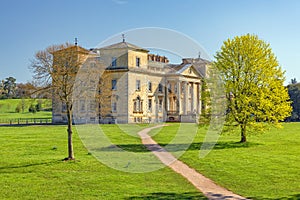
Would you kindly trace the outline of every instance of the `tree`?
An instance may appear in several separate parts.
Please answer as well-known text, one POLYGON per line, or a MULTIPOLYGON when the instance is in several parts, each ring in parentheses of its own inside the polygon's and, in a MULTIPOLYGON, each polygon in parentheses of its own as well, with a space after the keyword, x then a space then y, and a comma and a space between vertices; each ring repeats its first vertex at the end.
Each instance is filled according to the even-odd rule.
POLYGON ((11 98, 15 97, 16 83, 16 79, 13 77, 8 77, 8 79, 7 77, 3 83, 3 88, 6 94, 7 98, 11 98))
POLYGON ((0 85, 0 98, 3 99, 5 94, 4 87, 4 80, 1 80, 0 85))
POLYGON ((217 52, 215 58, 216 60, 213 64, 219 71, 221 77, 224 82, 228 104, 227 120, 230 125, 236 125, 240 127, 241 134, 241 138, 240 142, 246 142, 247 127, 259 127, 270 124, 278 124, 278 122, 283 120, 291 114, 291 108, 287 89, 283 86, 284 80, 284 73, 281 69, 277 60, 270 47, 270 45, 259 39, 258 36, 247 34, 233 39, 229 39, 224 42, 220 51, 217 52))
POLYGON ((53 95, 53 99, 58 99, 64 106, 65 104, 67 119, 68 147, 68 157, 64 160, 73 160, 75 159, 74 155, 72 137, 73 132, 72 129, 72 122, 73 102, 72 95, 76 78, 76 74, 86 58, 88 51, 76 45, 75 46, 67 43, 68 44, 57 45, 51 46, 42 51, 38 51, 35 55, 34 59, 31 64, 31 68, 33 72, 33 77, 40 86, 43 86, 43 90, 51 90, 53 95))
POLYGON ((201 113, 199 119, 199 125, 202 126, 208 126, 210 122, 211 116, 211 104, 210 93, 208 87, 207 80, 203 79, 202 81, 201 98, 201 113))
POLYGON ((19 98, 31 98, 33 93, 38 89, 33 85, 33 83, 28 82, 26 83, 18 83, 16 89, 16 97, 19 98))
POLYGON ((296 84, 297 82, 296 78, 292 78, 294 79, 291 79, 291 84, 296 84))
POLYGON ((298 83, 294 83, 296 84, 291 84, 287 86, 289 95, 292 102, 292 108, 293 108, 291 116, 286 120, 291 121, 300 121, 300 84, 298 83))

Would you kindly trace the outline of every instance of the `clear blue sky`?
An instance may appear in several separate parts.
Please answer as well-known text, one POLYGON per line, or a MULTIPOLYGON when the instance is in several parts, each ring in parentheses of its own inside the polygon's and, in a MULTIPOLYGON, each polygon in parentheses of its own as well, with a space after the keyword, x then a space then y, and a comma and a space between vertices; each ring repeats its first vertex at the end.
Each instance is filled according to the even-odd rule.
POLYGON ((225 39, 248 33, 256 34, 270 44, 282 67, 286 71, 287 83, 295 76, 300 82, 300 63, 299 59, 300 49, 300 0, 187 0, 183 1, 167 0, 151 0, 147 1, 137 0, 62 0, 0 0, 0 9, 0 80, 12 75, 20 82, 31 81, 31 72, 27 69, 36 51, 44 49, 49 45, 67 42, 73 42, 75 37, 78 37, 79 44, 86 48, 94 47, 100 42, 115 34, 131 29, 146 27, 158 27, 172 29, 183 33, 194 39, 203 46, 211 57, 219 50, 225 39))

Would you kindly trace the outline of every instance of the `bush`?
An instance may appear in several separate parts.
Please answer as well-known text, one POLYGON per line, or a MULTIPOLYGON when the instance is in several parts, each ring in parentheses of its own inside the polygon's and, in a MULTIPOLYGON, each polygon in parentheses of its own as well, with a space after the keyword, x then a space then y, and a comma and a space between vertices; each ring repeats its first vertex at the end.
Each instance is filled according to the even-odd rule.
POLYGON ((31 104, 29 108, 29 112, 34 113, 38 112, 37 111, 37 110, 35 105, 31 104))
POLYGON ((16 113, 20 113, 22 109, 20 104, 18 104, 15 110, 16 113))
POLYGON ((38 100, 38 103, 36 105, 36 111, 38 112, 42 110, 42 105, 43 101, 42 100, 38 100))

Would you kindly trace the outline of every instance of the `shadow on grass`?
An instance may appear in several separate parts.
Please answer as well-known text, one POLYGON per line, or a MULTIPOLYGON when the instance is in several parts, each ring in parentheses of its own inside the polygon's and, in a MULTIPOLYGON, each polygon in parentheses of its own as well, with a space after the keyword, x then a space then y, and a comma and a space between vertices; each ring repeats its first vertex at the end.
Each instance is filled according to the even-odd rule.
POLYGON ((51 160, 53 161, 44 162, 36 163, 24 164, 26 163, 18 165, 6 166, 1 166, 0 168, 0 172, 1 170, 16 169, 25 168, 35 166, 49 165, 54 164, 60 163, 63 161, 59 160, 51 160))
MULTIPOLYGON (((158 147, 156 148, 152 147, 155 145, 132 144, 116 144, 118 145, 113 145, 106 147, 98 149, 94 149, 92 150, 99 151, 120 151, 121 148, 125 151, 134 152, 138 153, 149 152, 148 148, 154 149, 154 151, 160 151, 162 150, 158 147)), ((171 144, 159 143, 160 146, 164 147, 167 151, 172 152, 183 151, 187 150, 188 151, 200 150, 202 145, 204 144, 204 150, 206 146, 208 148, 209 148, 214 144, 209 143, 205 143, 199 142, 200 143, 184 144, 171 144)), ((262 144, 250 142, 245 143, 233 142, 218 142, 218 143, 214 145, 213 149, 216 150, 228 149, 237 148, 248 148, 260 145, 262 144)))
POLYGON ((159 192, 157 193, 152 193, 139 196, 133 196, 125 199, 129 200, 138 199, 143 199, 165 200, 173 199, 188 200, 204 200, 208 199, 199 193, 193 192, 195 193, 190 192, 186 193, 167 193, 159 192))
POLYGON ((249 199, 256 200, 299 200, 300 198, 300 194, 296 194, 294 195, 290 195, 286 197, 273 198, 257 197, 249 197, 249 199))

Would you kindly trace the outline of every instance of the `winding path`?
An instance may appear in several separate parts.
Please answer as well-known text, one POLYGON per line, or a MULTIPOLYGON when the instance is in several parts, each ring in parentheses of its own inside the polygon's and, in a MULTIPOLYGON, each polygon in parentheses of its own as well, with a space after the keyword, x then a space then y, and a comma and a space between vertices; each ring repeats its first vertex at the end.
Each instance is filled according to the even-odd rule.
POLYGON ((170 168, 177 173, 183 176, 208 198, 214 200, 245 200, 246 198, 238 195, 216 184, 211 180, 207 178, 192 168, 180 161, 175 158, 172 154, 168 152, 149 136, 147 133, 153 129, 158 128, 165 125, 161 125, 153 127, 144 129, 138 133, 138 134, 142 140, 142 142, 155 156, 159 158, 161 162, 170 168))

